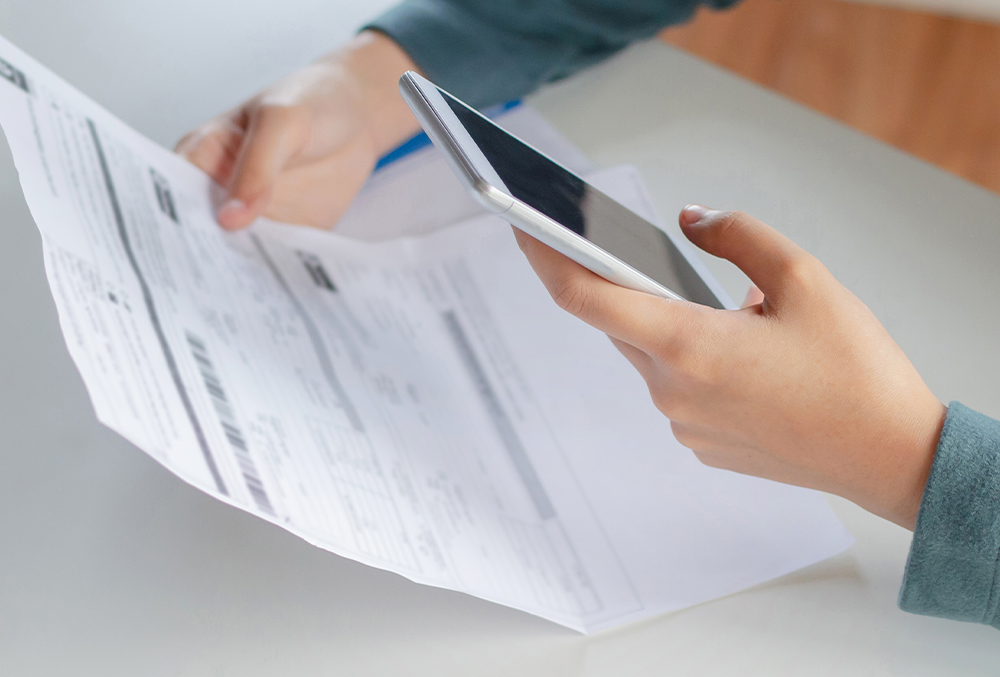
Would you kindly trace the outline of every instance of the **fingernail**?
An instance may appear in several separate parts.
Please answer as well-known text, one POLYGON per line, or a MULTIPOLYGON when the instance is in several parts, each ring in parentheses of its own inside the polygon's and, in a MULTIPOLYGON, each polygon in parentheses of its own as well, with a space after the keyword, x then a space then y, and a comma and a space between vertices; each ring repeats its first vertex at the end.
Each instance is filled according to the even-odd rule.
POLYGON ((223 226, 228 225, 224 222, 241 214, 247 209, 246 204, 241 200, 234 198, 224 203, 217 212, 217 219, 223 226))
POLYGON ((681 215, 685 225, 694 225, 696 224, 713 211, 703 206, 695 204, 688 205, 682 210, 681 215))

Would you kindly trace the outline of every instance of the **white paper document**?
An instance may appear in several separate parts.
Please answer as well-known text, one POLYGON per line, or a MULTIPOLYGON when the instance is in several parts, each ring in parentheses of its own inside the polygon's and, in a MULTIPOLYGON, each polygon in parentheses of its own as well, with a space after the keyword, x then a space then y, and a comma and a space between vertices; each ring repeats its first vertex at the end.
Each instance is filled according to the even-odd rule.
MULTIPOLYGON (((852 540, 819 494, 704 467, 672 437, 669 422, 654 409, 643 381, 603 335, 557 309, 517 248, 507 224, 478 210, 432 149, 409 157, 377 173, 335 234, 260 221, 244 233, 226 234, 213 221, 219 190, 195 167, 133 131, 5 41, 0 41, 0 118, 44 244, 45 266, 67 345, 100 419, 184 480, 218 499, 270 521, 329 551, 427 584, 460 591, 526 611, 587 633, 735 592, 841 552, 852 540)), ((595 175, 597 186, 653 219, 637 172, 626 168, 595 175)), ((528 110, 511 118, 581 170, 587 162, 528 110)))

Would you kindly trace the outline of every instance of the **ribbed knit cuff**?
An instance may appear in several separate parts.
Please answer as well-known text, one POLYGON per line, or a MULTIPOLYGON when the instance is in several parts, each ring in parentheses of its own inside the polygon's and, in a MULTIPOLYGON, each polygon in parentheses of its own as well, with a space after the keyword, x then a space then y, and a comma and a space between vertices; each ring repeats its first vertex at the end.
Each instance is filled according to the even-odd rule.
POLYGON ((971 410, 957 402, 951 402, 923 498, 898 600, 899 607, 908 612, 987 624, 999 628, 998 607, 1000 600, 1000 481, 1000 422, 971 410))

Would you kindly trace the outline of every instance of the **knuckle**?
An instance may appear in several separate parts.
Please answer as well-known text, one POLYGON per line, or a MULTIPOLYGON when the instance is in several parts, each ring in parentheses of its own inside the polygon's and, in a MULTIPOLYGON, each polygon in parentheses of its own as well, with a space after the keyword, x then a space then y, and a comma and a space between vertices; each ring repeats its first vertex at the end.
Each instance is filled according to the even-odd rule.
POLYGON ((663 328, 660 334, 661 338, 656 351, 656 357, 676 378, 684 381, 699 382, 704 380, 706 370, 711 367, 714 351, 710 350, 715 345, 710 328, 696 318, 688 318, 684 321, 672 317, 671 326, 663 328))
POLYGON ((666 417, 670 419, 674 412, 674 404, 673 399, 670 395, 653 391, 651 395, 654 405, 658 411, 666 417))
POLYGON ((682 445, 690 449, 698 445, 694 436, 684 424, 671 420, 671 430, 676 440, 682 445))
POLYGON ((554 283, 551 295, 557 306, 573 315, 581 315, 590 307, 590 293, 587 284, 578 276, 573 275, 562 279, 554 283))
POLYGON ((807 290, 814 288, 821 276, 822 268, 817 259, 804 252, 787 256, 782 263, 781 274, 787 284, 796 289, 807 290))
POLYGON ((688 339, 683 331, 677 331, 677 328, 673 328, 673 331, 659 331, 657 343, 655 347, 655 357, 662 363, 673 369, 679 361, 683 361, 688 351, 687 347, 688 339))
POLYGON ((652 400, 658 411, 671 420, 672 427, 681 425, 676 422, 687 419, 687 408, 685 399, 676 388, 664 386, 650 387, 652 400))
POLYGON ((671 372, 677 378, 689 380, 693 377, 697 377, 702 366, 703 356, 699 348, 701 342, 687 333, 683 333, 673 337, 668 341, 664 341, 659 355, 664 364, 668 365, 671 372))
POLYGON ((656 344, 653 348, 655 357, 664 364, 672 368, 678 363, 688 359, 691 353, 696 352, 698 345, 698 338, 701 328, 696 320, 685 313, 663 313, 656 325, 656 344))
POLYGON ((740 230, 746 228, 750 218, 746 213, 738 211, 724 211, 719 213, 712 225, 713 235, 718 238, 728 238, 732 236, 740 230))
POLYGON ((710 453, 703 450, 692 449, 693 453, 700 463, 708 467, 716 469, 727 469, 727 466, 724 461, 724 458, 716 454, 710 453))

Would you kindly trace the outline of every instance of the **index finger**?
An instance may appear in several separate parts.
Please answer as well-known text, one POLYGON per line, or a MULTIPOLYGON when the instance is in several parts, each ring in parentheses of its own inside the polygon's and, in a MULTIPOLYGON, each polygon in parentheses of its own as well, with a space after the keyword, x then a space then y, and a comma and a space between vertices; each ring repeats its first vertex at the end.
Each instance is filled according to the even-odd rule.
POLYGON ((224 185, 229 182, 245 132, 227 119, 217 119, 184 136, 176 145, 174 151, 210 175, 217 183, 224 185))
POLYGON ((681 338, 685 330, 700 313, 700 307, 688 302, 662 298, 616 285, 514 227, 514 232, 519 246, 550 295, 559 307, 613 338, 629 344, 647 353, 659 353, 681 338))

